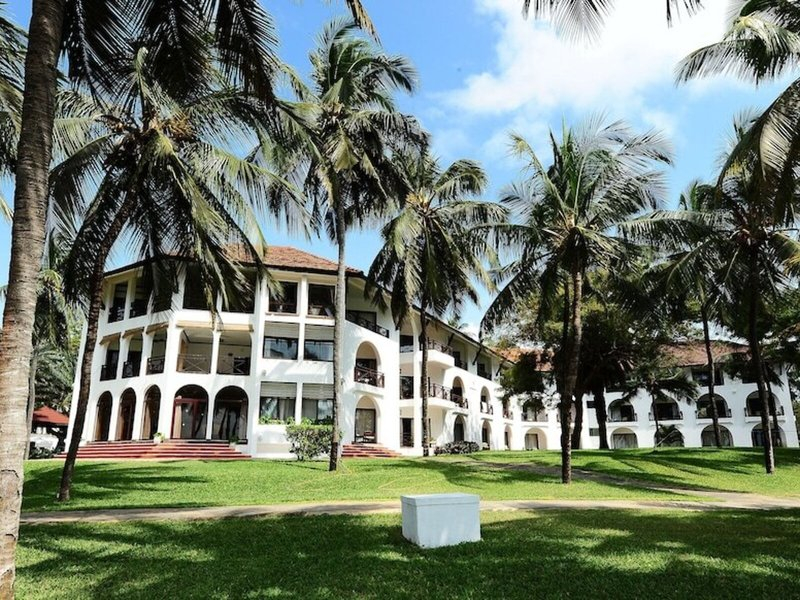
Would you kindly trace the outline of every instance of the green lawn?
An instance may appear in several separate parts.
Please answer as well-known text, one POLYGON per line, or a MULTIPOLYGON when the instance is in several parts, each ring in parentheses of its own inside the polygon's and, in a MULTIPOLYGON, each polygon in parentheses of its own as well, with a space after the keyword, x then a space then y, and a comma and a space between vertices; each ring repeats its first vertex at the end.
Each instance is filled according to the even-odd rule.
MULTIPOLYGON (((762 449, 752 449, 666 448, 655 451, 648 449, 613 451, 577 451, 573 453, 573 467, 625 479, 633 479, 663 485, 729 491, 757 493, 778 496, 800 496, 800 449, 776 449, 777 470, 773 476, 765 476, 762 449)), ((557 467, 560 463, 560 456, 557 452, 511 453, 492 452, 474 455, 482 462, 497 460, 502 462, 557 467)))
MULTIPOLYGON (((541 467, 556 467, 560 460, 558 452, 494 452, 461 457, 385 460, 346 460, 342 473, 328 473, 324 462, 303 463, 259 460, 235 462, 194 461, 150 462, 125 461, 112 463, 78 462, 72 503, 64 504, 54 502, 62 462, 58 461, 28 461, 23 510, 212 506, 341 500, 395 499, 404 493, 429 493, 457 491, 476 493, 485 499, 658 499, 675 497, 669 493, 606 481, 576 481, 570 486, 562 486, 555 470, 542 472, 541 467)), ((800 450, 785 450, 779 453, 779 472, 773 477, 764 476, 758 450, 703 450, 667 449, 658 451, 575 452, 574 466, 604 474, 661 484, 785 495, 800 495, 800 450)))
POLYGON ((57 461, 31 461, 27 463, 23 510, 31 511, 69 509, 214 506, 261 504, 313 501, 395 499, 405 493, 431 493, 461 491, 480 494, 483 499, 628 498, 660 499, 674 497, 663 492, 597 482, 576 482, 568 488, 560 484, 558 476, 517 470, 506 470, 484 465, 437 459, 345 460, 343 471, 329 474, 326 462, 239 461, 235 462, 203 461, 144 462, 126 461, 111 463, 79 462, 76 468, 72 501, 66 505, 54 502, 62 463, 57 461))
POLYGON ((18 566, 18 597, 23 599, 146 598, 412 599, 565 598, 690 598, 800 598, 800 512, 714 512, 570 511, 527 513, 483 513, 483 542, 424 552, 401 539, 398 515, 296 517, 224 521, 49 525, 22 527, 18 566))

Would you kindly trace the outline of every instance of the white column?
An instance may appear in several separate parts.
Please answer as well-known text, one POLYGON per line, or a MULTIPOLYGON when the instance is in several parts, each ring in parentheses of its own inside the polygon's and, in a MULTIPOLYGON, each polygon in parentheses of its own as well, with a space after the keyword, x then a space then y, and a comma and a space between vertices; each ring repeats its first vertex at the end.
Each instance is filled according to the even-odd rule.
MULTIPOLYGON (((208 396, 206 434, 206 439, 211 439, 212 437, 214 414, 215 395, 216 391, 212 385, 207 390, 208 396)), ((212 344, 211 363, 210 370, 213 377, 209 380, 214 382, 214 376, 216 373, 219 354, 219 345, 221 332, 215 329, 212 334, 212 344)))
POLYGON ((298 337, 298 361, 304 361, 304 351, 306 318, 308 314, 308 278, 304 275, 298 283, 298 314, 299 318, 298 337))
POLYGON ((295 413, 294 417, 297 424, 302 420, 302 407, 303 389, 303 385, 301 381, 296 387, 296 400, 295 413))
POLYGON ((108 440, 111 441, 117 440, 118 420, 120 404, 121 400, 121 396, 112 397, 112 405, 110 422, 108 440))
POLYGON ((145 391, 140 385, 136 391, 135 410, 133 420, 132 440, 141 440, 141 433, 144 409, 145 391))
POLYGON ((124 365, 128 358, 128 354, 130 346, 130 342, 131 338, 127 337, 121 336, 119 342, 119 358, 117 366, 117 378, 122 380, 123 369, 124 371, 124 365))

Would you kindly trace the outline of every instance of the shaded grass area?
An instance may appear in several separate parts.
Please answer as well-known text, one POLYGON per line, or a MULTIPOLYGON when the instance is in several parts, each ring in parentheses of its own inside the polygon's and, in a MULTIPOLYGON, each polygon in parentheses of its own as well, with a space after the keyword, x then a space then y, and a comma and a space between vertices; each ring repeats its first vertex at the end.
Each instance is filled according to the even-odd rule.
POLYGON ((225 521, 23 526, 18 561, 18 597, 27 599, 138 598, 428 599, 631 598, 800 598, 800 511, 766 512, 657 512, 600 510, 596 511, 544 511, 536 513, 483 513, 483 542, 450 548, 422 551, 401 538, 398 515, 293 517, 225 521))
MULTIPOLYGON (((642 481, 660 485, 739 492, 745 492, 776 496, 800 496, 800 449, 776 448, 777 472, 767 477, 764 471, 762 449, 664 448, 656 451, 649 449, 606 451, 573 451, 573 468, 618 478, 642 481)), ((560 456, 554 452, 489 452, 475 454, 470 459, 479 462, 500 462, 512 464, 527 464, 537 467, 557 467, 560 463, 560 456)))
POLYGON ((480 494, 483 499, 665 499, 676 496, 664 492, 602 482, 579 481, 568 487, 561 485, 558 475, 502 468, 486 464, 435 459, 359 460, 344 460, 344 469, 335 473, 327 473, 327 462, 239 461, 182 461, 160 462, 124 461, 105 463, 84 461, 77 464, 74 480, 73 501, 61 504, 54 501, 63 462, 57 461, 31 461, 26 464, 23 511, 117 508, 221 506, 316 501, 397 499, 401 494, 414 493, 464 492, 480 494))

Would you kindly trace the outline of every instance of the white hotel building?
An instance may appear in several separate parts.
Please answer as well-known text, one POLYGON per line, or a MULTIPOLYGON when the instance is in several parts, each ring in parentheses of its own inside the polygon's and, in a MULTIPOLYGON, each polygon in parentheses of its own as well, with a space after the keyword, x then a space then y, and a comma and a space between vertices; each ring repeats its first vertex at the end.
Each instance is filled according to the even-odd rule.
MULTIPOLYGON (((256 285, 253 297, 235 299, 236 306, 220 306, 216 321, 206 309, 190 265, 184 267, 178 291, 171 298, 153 299, 142 281, 142 265, 137 264, 108 272, 92 375, 92 390, 82 438, 84 442, 150 440, 159 432, 167 439, 235 441, 240 452, 255 457, 289 457, 284 424, 289 419, 323 420, 331 413, 333 380, 332 357, 335 263, 291 247, 270 247, 265 263, 284 289, 280 298, 271 297, 264 284, 256 285)), ((364 297, 365 275, 352 269, 348 271, 347 320, 344 330, 344 390, 341 423, 345 444, 379 445, 397 454, 421 455, 420 347, 417 341, 419 320, 413 319, 397 331, 389 314, 374 307, 364 297)), ((442 322, 434 321, 430 328, 428 404, 432 445, 440 445, 456 440, 472 440, 492 449, 558 448, 560 428, 556 411, 526 412, 517 404, 503 405, 496 380, 505 358, 442 322)), ((755 385, 725 380, 718 388, 722 421, 737 447, 758 444, 758 405, 751 400, 755 385)), ((654 427, 648 399, 643 397, 623 406, 609 393, 609 438, 614 447, 653 446, 654 427)), ((689 406, 658 406, 661 422, 678 427, 687 446, 699 446, 708 442, 704 398, 689 406)), ((787 384, 776 392, 784 444, 798 446, 797 434, 787 384)), ((594 413, 585 400, 584 448, 598 447, 594 413)), ((70 436, 75 412, 70 415, 70 436)))

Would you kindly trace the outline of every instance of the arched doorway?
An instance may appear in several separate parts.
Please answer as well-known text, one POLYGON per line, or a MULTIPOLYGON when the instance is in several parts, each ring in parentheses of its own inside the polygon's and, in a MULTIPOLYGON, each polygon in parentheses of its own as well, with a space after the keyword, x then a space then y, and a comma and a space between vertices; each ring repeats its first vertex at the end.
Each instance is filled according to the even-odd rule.
POLYGON ((608 411, 608 422, 634 422, 637 420, 637 416, 630 401, 621 399, 613 401, 609 406, 608 411))
POLYGON ((481 436, 482 444, 482 449, 491 450, 492 448, 491 437, 492 439, 491 430, 491 425, 488 420, 484 420, 482 426, 481 436))
POLYGON ((537 449, 546 450, 547 448, 547 441, 545 432, 543 430, 536 428, 532 428, 527 431, 525 435, 525 449, 528 450, 539 450, 537 449))
MULTIPOLYGON (((698 419, 712 419, 712 403, 708 394, 703 394, 697 401, 697 410, 696 415, 698 419)), ((714 405, 716 405, 717 411, 718 418, 731 418, 731 412, 725 400, 722 396, 715 394, 714 397, 714 405)))
POLYGON ((638 440, 635 432, 627 428, 618 428, 613 431, 611 437, 611 449, 619 449, 638 448, 638 440))
POLYGON ((467 407, 465 393, 465 387, 463 382, 460 377, 455 377, 452 384, 451 391, 451 401, 458 405, 458 406, 466 408, 467 407))
MULTIPOLYGON (((701 433, 701 443, 703 447, 716 447, 713 425, 708 425, 701 433)), ((732 433, 724 426, 720 425, 721 442, 723 447, 732 447, 733 445, 732 433)))
POLYGON ((160 410, 161 394, 160 389, 154 385, 149 388, 146 393, 143 408, 142 430, 141 435, 141 439, 153 439, 158 430, 160 410))
POLYGON ((504 434, 504 441, 506 451, 511 449, 512 439, 512 433, 511 428, 507 426, 505 429, 504 434))
POLYGON ((109 438, 111 419, 112 406, 113 400, 110 392, 104 392, 97 401, 94 437, 95 441, 107 441, 109 438))
POLYGON ((377 405, 371 397, 367 396, 363 396, 358 402, 355 411, 355 418, 354 443, 378 443, 377 429, 378 421, 378 412, 377 405))
POLYGON ((368 342, 364 342, 357 348, 354 378, 356 382, 382 388, 384 387, 384 375, 380 370, 379 354, 374 346, 368 342))
POLYGON ((172 429, 171 437, 178 439, 206 439, 206 429, 208 402, 208 394, 202 387, 194 385, 188 385, 179 389, 176 393, 174 403, 172 429))
POLYGON ((456 417, 454 424, 454 442, 461 442, 465 441, 465 430, 466 430, 464 417, 460 415, 456 417))
MULTIPOLYGON (((761 423, 757 423, 752 429, 751 436, 753 447, 764 447, 764 434, 761 423)), ((770 429, 774 446, 785 446, 785 439, 783 430, 779 428, 777 431, 773 428, 770 429)))
POLYGON ((117 425, 117 440, 132 440, 136 405, 136 394, 132 389, 128 388, 123 393, 120 400, 117 425))
POLYGON ((655 445, 658 447, 684 447, 684 438, 682 432, 672 425, 662 425, 656 432, 654 437, 655 445))
POLYGON ((246 439, 247 435, 248 396, 240 387, 230 386, 219 391, 215 397, 214 406, 214 415, 212 427, 212 439, 226 440, 230 441, 234 440, 239 441, 246 439))

